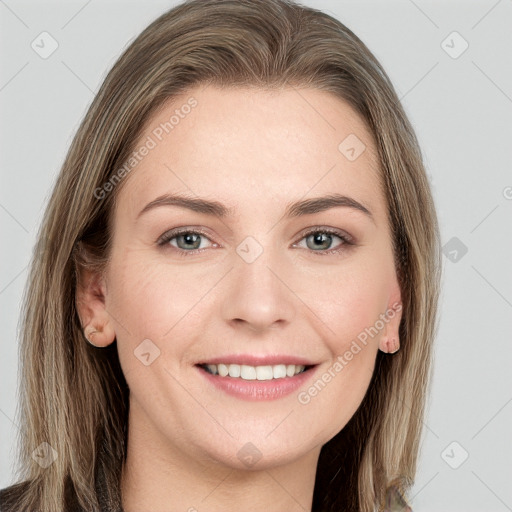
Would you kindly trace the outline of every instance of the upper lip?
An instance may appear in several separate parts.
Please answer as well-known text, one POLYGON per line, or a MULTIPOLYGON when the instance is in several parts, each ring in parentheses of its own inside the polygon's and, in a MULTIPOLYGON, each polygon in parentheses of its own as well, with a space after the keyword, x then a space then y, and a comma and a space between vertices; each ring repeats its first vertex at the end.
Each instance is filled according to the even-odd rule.
POLYGON ((277 354, 269 355, 232 354, 223 356, 216 357, 202 361, 196 364, 202 365, 211 364, 233 364, 253 366, 262 366, 284 364, 289 365, 293 364, 296 365, 313 366, 318 363, 312 362, 308 359, 292 355, 281 355, 277 354))

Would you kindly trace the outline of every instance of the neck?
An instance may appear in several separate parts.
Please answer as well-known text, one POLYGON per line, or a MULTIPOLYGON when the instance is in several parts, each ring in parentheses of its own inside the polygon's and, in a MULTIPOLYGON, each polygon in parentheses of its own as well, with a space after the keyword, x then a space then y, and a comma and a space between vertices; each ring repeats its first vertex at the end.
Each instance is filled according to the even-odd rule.
POLYGON ((291 462, 258 470, 236 468, 212 459, 206 455, 194 457, 172 440, 162 438, 155 427, 149 423, 143 414, 142 409, 131 403, 126 464, 122 468, 121 483, 122 505, 124 512, 137 512, 141 510, 151 510, 157 512, 223 512, 227 510, 250 510, 254 512, 303 512, 311 510, 317 465, 321 446, 291 462))

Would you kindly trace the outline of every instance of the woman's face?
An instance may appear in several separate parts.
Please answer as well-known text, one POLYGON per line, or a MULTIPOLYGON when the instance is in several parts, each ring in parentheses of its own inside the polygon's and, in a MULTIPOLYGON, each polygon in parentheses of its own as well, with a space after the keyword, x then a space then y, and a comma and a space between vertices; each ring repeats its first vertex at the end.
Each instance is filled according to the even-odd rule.
POLYGON ((130 421, 162 455, 178 453, 189 460, 212 461, 234 468, 263 468, 278 465, 315 453, 342 429, 361 403, 372 375, 377 351, 389 339, 398 339, 400 293, 395 272, 386 203, 381 190, 375 144, 360 118, 348 105, 328 93, 312 89, 272 92, 255 89, 221 89, 210 87, 193 89, 165 105, 150 121, 135 148, 138 152, 120 192, 113 218, 113 246, 105 281, 105 313, 117 339, 120 361, 130 389, 130 421), (212 376, 201 365, 219 363, 217 371, 231 374, 212 376), (283 377, 283 372, 300 370, 299 364, 313 367, 295 376, 283 377), (328 195, 337 200, 318 200, 328 195))

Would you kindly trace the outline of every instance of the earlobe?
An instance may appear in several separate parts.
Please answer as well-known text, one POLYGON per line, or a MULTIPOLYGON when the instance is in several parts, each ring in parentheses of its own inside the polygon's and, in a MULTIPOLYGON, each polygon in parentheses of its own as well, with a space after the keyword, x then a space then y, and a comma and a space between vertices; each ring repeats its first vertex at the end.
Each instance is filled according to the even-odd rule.
POLYGON ((81 272, 76 294, 76 305, 85 339, 92 345, 96 347, 105 347, 109 345, 114 341, 116 336, 110 316, 105 307, 105 302, 106 288, 104 279, 101 275, 86 270, 81 272))
POLYGON ((86 339, 91 345, 95 347, 99 347, 103 348, 109 346, 115 339, 115 333, 112 328, 110 322, 106 322, 103 326, 96 328, 92 325, 87 325, 84 330, 84 335, 86 339))
POLYGON ((403 307, 401 301, 396 301, 386 310, 385 317, 387 318, 386 327, 382 337, 381 338, 379 344, 379 348, 382 352, 392 354, 396 353, 400 349, 399 328, 402 316, 402 311, 403 307))
POLYGON ((395 338, 391 338, 393 339, 387 339, 387 340, 383 342, 383 344, 385 348, 383 349, 381 348, 382 351, 386 353, 394 354, 395 353, 399 350, 400 346, 399 341, 395 338))

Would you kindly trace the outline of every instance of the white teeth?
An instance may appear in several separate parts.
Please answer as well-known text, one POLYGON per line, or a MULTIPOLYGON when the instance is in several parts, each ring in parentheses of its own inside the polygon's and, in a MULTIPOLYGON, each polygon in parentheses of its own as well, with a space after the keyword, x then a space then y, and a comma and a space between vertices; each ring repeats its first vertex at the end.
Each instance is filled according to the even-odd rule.
POLYGON ((240 377, 241 373, 241 370, 240 365, 236 364, 232 364, 230 365, 229 366, 229 376, 232 377, 240 377))
POLYGON ((268 365, 264 366, 255 366, 232 364, 220 364, 216 365, 207 363, 206 367, 210 373, 224 377, 228 376, 235 378, 241 378, 245 380, 259 380, 259 381, 276 379, 288 377, 292 377, 304 371, 305 365, 288 365, 280 364, 272 366, 268 365))
POLYGON ((257 378, 256 375, 256 368, 251 366, 243 365, 241 365, 241 373, 240 377, 243 379, 248 380, 254 380, 257 378))
POLYGON ((271 380, 273 377, 273 371, 272 366, 260 366, 256 367, 256 372, 257 380, 271 380))
POLYGON ((278 365, 273 366, 273 374, 274 378, 281 378, 286 377, 286 365, 282 364, 278 365))
POLYGON ((218 367, 218 374, 223 377, 227 376, 229 373, 228 366, 227 366, 223 364, 219 364, 218 367))
POLYGON ((215 374, 219 373, 217 371, 217 365, 207 364, 206 367, 211 373, 215 374))

